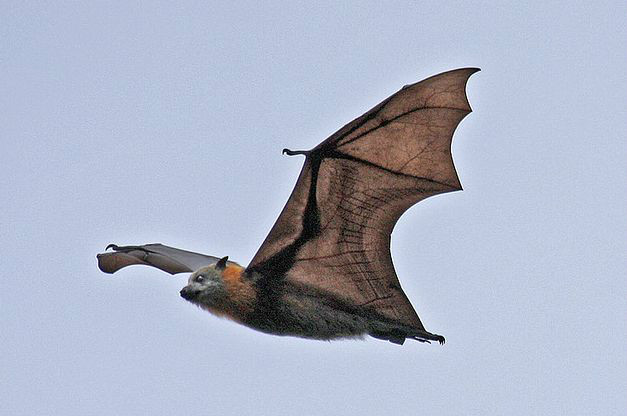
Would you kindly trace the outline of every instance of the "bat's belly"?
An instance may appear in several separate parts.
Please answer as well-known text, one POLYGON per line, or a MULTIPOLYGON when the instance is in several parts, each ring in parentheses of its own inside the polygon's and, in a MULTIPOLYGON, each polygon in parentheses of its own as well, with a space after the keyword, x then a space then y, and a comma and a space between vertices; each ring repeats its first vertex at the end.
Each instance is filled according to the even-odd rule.
POLYGON ((357 311, 353 311, 330 304, 321 298, 308 296, 295 296, 290 294, 283 296, 281 300, 273 302, 266 307, 261 306, 253 313, 249 315, 242 323, 254 329, 275 335, 294 336, 313 339, 326 340, 361 337, 374 333, 385 333, 399 328, 395 325, 365 316, 357 311))
POLYGON ((286 296, 283 300, 266 307, 260 307, 243 322, 247 326, 270 334, 292 336, 325 340, 344 338, 361 337, 368 334, 371 326, 367 319, 357 314, 336 309, 313 298, 297 298, 286 296))

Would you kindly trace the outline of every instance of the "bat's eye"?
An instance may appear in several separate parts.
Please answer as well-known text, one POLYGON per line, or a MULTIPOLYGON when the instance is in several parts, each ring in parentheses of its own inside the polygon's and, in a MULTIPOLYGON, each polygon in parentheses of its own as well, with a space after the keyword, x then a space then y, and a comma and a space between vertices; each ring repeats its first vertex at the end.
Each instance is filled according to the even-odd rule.
POLYGON ((204 276, 202 275, 197 275, 195 279, 196 281, 197 282, 202 283, 204 280, 204 276))

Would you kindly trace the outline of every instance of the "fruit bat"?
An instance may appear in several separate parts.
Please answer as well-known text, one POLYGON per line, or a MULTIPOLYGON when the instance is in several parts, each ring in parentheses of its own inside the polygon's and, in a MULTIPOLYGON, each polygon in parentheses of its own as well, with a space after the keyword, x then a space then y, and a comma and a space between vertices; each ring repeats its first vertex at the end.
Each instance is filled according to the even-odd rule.
POLYGON ((390 237, 397 220, 411 206, 430 196, 462 189, 451 157, 451 144, 454 131, 462 119, 471 112, 465 90, 468 78, 479 69, 465 68, 442 73, 403 88, 361 116, 349 123, 311 150, 303 151, 282 150, 289 155, 305 155, 305 162, 291 195, 269 234, 247 267, 228 261, 228 257, 219 258, 156 244, 132 246, 109 245, 97 258, 101 271, 112 273, 129 265, 140 264, 152 266, 172 274, 191 273, 187 285, 179 292, 183 298, 216 315, 222 316, 265 333, 324 340, 370 336, 402 345, 406 339, 444 343, 444 337, 427 331, 402 289, 393 267, 390 250, 390 237))

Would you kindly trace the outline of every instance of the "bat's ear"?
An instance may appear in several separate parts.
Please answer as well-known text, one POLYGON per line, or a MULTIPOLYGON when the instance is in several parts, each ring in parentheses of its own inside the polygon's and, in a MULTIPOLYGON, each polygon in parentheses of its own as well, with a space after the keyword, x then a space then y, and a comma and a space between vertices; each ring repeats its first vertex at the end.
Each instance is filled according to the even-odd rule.
POLYGON ((222 270, 226 268, 226 265, 228 260, 228 256, 226 256, 222 258, 215 264, 215 268, 218 270, 222 270))

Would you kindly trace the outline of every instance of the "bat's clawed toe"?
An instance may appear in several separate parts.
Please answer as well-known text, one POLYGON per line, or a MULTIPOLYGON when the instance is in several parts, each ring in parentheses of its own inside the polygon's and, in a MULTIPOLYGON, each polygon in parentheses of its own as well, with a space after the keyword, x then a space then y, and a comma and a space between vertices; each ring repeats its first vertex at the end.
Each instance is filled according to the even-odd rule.
POLYGON ((445 339, 442 335, 428 333, 427 332, 428 336, 423 335, 425 334, 410 336, 410 338, 420 342, 423 343, 431 343, 432 340, 437 342, 441 345, 445 344, 445 339))

